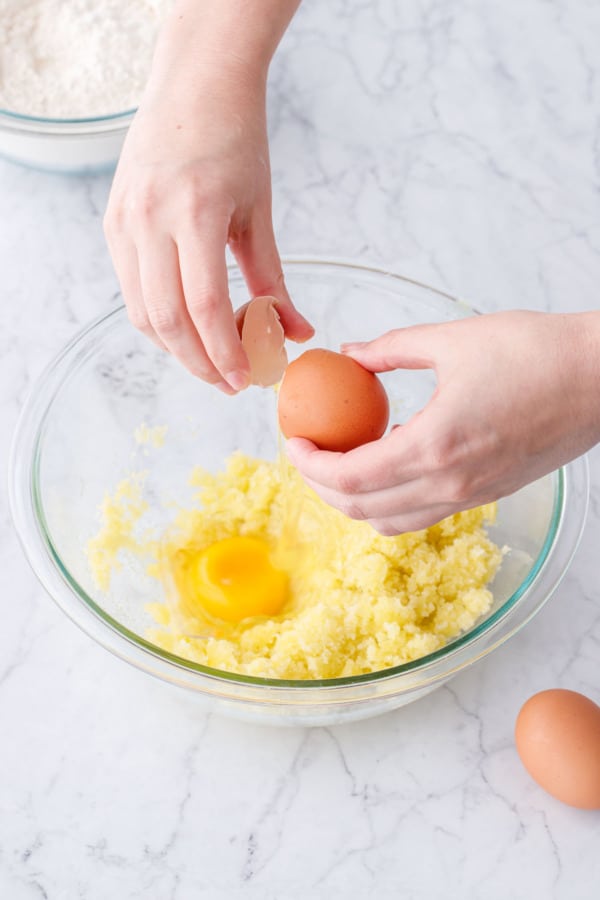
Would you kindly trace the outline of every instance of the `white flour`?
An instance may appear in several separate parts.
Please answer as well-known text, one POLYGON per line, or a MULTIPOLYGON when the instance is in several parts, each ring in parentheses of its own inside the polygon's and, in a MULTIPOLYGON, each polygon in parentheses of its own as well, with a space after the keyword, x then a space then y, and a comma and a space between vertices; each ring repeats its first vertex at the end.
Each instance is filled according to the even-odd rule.
POLYGON ((136 106, 140 98, 149 72, 157 32, 172 0, 0 0, 0 108, 24 114, 56 118, 86 118, 120 112, 136 106))

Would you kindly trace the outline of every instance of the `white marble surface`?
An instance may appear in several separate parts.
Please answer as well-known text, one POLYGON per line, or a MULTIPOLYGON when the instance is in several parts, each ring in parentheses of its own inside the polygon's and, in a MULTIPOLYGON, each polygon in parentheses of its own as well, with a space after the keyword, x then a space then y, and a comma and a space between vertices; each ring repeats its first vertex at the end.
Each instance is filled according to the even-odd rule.
MULTIPOLYGON (((346 898, 587 900, 600 894, 600 815, 567 809, 540 791, 520 768, 511 737, 520 704, 538 688, 573 687, 600 701, 600 611, 598 571, 600 451, 590 455, 594 485, 589 525, 572 568, 552 601, 521 634, 476 667, 414 706, 372 721, 331 729, 267 730, 200 713, 190 697, 177 695, 110 656, 72 626, 46 597, 28 569, 9 522, 4 486, 0 508, 0 730, 0 896, 6 900, 140 898, 346 898)), ((484 311, 515 306, 566 311, 598 307, 600 292, 600 7, 592 0, 524 0, 499 4, 493 0, 306 0, 271 70, 271 123, 276 227, 282 251, 343 256, 381 264, 463 296, 484 311)), ((0 163, 0 445, 4 464, 20 404, 39 371, 84 322, 117 302, 117 287, 100 230, 109 177, 64 178, 0 163)))

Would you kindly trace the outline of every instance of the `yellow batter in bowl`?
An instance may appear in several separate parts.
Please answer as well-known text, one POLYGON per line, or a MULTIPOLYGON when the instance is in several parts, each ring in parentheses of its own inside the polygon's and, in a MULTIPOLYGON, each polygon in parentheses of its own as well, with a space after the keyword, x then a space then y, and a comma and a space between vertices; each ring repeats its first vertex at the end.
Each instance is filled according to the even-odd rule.
POLYGON ((350 520, 323 503, 286 463, 257 460, 236 452, 228 460, 224 470, 216 474, 196 469, 191 478, 195 502, 178 512, 173 524, 162 536, 139 536, 147 504, 143 497, 143 475, 126 480, 103 502, 103 527, 87 548, 90 564, 99 587, 107 590, 112 572, 130 555, 149 559, 148 572, 164 586, 164 601, 147 606, 156 624, 146 636, 153 643, 177 655, 220 670, 279 679, 321 679, 369 673, 414 660, 437 649, 472 626, 489 608, 493 598, 487 586, 500 564, 503 552, 486 535, 485 524, 494 520, 495 503, 458 514, 422 531, 390 538, 379 535, 366 523, 350 520), (235 578, 248 576, 262 578, 271 608, 262 614, 245 615, 244 592, 237 589, 235 578), (219 607, 203 601, 204 586, 216 573, 222 578, 234 607, 230 620, 217 615, 219 607), (241 573, 235 568, 245 552, 247 558, 241 573))

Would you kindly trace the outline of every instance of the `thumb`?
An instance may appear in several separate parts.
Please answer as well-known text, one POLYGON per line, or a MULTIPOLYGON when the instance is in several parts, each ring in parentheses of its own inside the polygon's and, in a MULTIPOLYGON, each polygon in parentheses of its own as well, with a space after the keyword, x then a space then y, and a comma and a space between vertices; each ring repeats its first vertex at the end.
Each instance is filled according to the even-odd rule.
POLYGON ((230 240, 230 246, 239 265, 251 296, 273 296, 277 301, 275 305, 281 321, 286 337, 297 342, 304 342, 314 335, 314 328, 295 307, 288 293, 271 223, 270 217, 257 215, 246 230, 235 240, 230 240))
POLYGON ((438 330, 441 326, 427 324, 392 330, 369 342, 355 342, 342 344, 341 352, 357 361, 365 368, 373 372, 384 372, 399 368, 412 369, 436 369, 436 350, 438 330))

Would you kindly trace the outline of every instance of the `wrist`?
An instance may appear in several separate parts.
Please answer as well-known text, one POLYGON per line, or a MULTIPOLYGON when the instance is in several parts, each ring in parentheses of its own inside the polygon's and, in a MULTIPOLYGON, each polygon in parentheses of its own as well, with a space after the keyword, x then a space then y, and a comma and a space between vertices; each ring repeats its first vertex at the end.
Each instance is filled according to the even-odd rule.
POLYGON ((167 29, 161 36, 158 42, 146 91, 148 96, 167 95, 180 98, 188 104, 207 95, 229 100, 237 98, 261 97, 265 95, 268 64, 257 59, 247 60, 230 48, 222 48, 217 41, 204 38, 200 40, 182 35, 172 36, 167 29))
POLYGON ((269 66, 280 39, 299 4, 299 0, 218 0, 177 0, 159 36, 155 54, 151 79, 171 78, 181 72, 186 79, 193 78, 204 82, 222 79, 251 85, 255 88, 265 84, 269 66))
POLYGON ((271 57, 266 53, 245 54, 217 34, 186 34, 180 23, 168 23, 158 39, 150 78, 182 78, 205 81, 231 80, 240 79, 247 83, 260 84, 265 83, 271 57))

